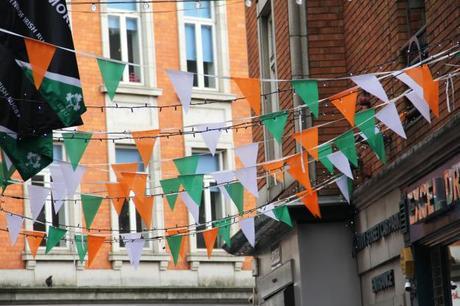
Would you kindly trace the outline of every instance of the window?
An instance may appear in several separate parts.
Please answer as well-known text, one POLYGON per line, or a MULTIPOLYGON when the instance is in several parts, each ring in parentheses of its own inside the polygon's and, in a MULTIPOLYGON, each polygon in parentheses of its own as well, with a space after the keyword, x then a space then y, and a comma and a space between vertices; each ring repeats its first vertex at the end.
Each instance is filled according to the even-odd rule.
MULTIPOLYGON (((52 199, 52 196, 49 196, 45 203, 44 207, 37 218, 37 221, 33 223, 33 230, 37 231, 48 232, 49 226, 59 227, 59 225, 69 224, 69 208, 67 202, 62 205, 58 213, 55 212, 55 210, 52 199)), ((44 169, 38 174, 33 177, 31 181, 32 185, 40 186, 50 188, 50 183, 52 180, 49 169, 44 169)), ((54 160, 64 160, 65 156, 63 151, 64 149, 61 144, 53 144, 53 156, 54 160)), ((68 246, 66 240, 61 240, 57 246, 64 247, 68 246)), ((46 241, 45 239, 41 242, 41 246, 46 246, 46 241)))
POLYGON ((111 1, 107 3, 107 11, 109 12, 107 16, 108 31, 109 53, 110 58, 127 62, 135 65, 128 65, 124 72, 123 78, 123 82, 142 83, 142 71, 141 67, 142 63, 141 54, 140 16, 138 8, 138 4, 135 0, 127 1, 116 0, 118 1, 111 1))
POLYGON ((186 63, 187 71, 194 73, 194 86, 200 88, 216 88, 216 81, 213 76, 217 74, 216 70, 215 49, 215 19, 212 1, 202 1, 199 8, 196 7, 195 1, 183 2, 183 23, 185 35, 186 63))
MULTIPOLYGON (((197 230, 203 230, 207 228, 212 228, 212 220, 220 219, 226 217, 225 202, 220 190, 216 185, 216 182, 211 175, 205 175, 203 182, 204 188, 199 214, 199 223, 202 224, 207 223, 204 225, 197 226, 197 230)), ((200 154, 200 158, 197 169, 197 173, 208 173, 223 170, 223 163, 224 151, 217 152, 213 157, 211 154, 203 154, 203 152, 198 151, 194 151, 193 154, 200 154)), ((206 248, 202 235, 196 235, 197 248, 200 249, 206 248)), ((216 242, 216 247, 220 248, 224 244, 219 237, 216 242)))

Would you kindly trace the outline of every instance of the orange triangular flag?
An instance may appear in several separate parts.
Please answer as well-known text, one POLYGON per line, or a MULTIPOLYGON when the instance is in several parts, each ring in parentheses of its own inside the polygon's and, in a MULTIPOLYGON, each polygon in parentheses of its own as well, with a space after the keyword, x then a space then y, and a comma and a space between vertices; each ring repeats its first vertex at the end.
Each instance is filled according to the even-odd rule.
POLYGON ((276 180, 280 183, 283 183, 284 181, 284 173, 283 169, 284 163, 283 159, 278 161, 274 161, 266 164, 263 164, 262 167, 270 174, 274 176, 276 180))
POLYGON ((433 113, 437 117, 439 117, 439 80, 433 80, 432 75, 427 64, 420 67, 416 67, 406 70, 405 73, 411 77, 415 82, 423 88, 424 99, 427 103, 433 113))
POLYGON ((207 251, 208 258, 210 258, 212 254, 219 230, 218 226, 214 228, 210 229, 202 232, 207 251))
POLYGON ((105 236, 95 235, 87 235, 87 239, 88 257, 88 267, 90 267, 95 259, 96 255, 100 249, 106 238, 105 236))
POLYGON ((260 89, 260 80, 253 78, 238 78, 234 77, 233 79, 248 102, 252 109, 256 115, 261 115, 260 89))
POLYGON ((129 190, 127 193, 125 188, 119 183, 109 183, 111 184, 106 184, 107 192, 108 190, 108 195, 111 200, 114 207, 118 215, 120 215, 124 203, 126 199, 129 195, 129 190))
POLYGON ((38 249, 42 241, 45 236, 45 232, 33 231, 25 231, 24 233, 26 236, 27 241, 31 252, 34 258, 36 256, 38 249))
POLYGON ((292 177, 296 180, 307 190, 311 190, 311 184, 309 176, 309 170, 308 157, 305 152, 302 159, 300 154, 296 154, 296 155, 287 159, 286 162, 289 166, 288 171, 292 177))
POLYGON ((25 43, 26 49, 31 67, 35 86, 38 91, 51 61, 54 55, 56 48, 53 46, 38 41, 25 38, 25 43))
POLYGON ((117 164, 113 164, 111 165, 113 170, 114 170, 117 180, 120 181, 122 177, 122 172, 136 172, 138 168, 138 164, 136 163, 119 163, 117 164))
POLYGON ((422 67, 415 67, 404 71, 407 75, 411 77, 416 83, 422 87, 423 87, 423 72, 422 67))
POLYGON ((358 91, 355 87, 355 89, 350 89, 337 94, 330 98, 331 103, 340 111, 345 118, 350 124, 351 126, 355 126, 354 119, 356 111, 356 104, 358 95, 358 91))
POLYGON ((147 167, 151 157, 154 145, 155 145, 156 137, 160 132, 160 130, 150 130, 148 131, 141 131, 133 132, 131 133, 143 162, 145 167, 147 167))
MULTIPOLYGON (((136 177, 139 173, 133 172, 122 172, 121 175, 121 179, 120 177, 119 182, 121 186, 122 189, 123 187, 123 192, 128 194, 129 196, 129 192, 134 189, 133 185, 136 177)), ((145 185, 144 188, 145 190, 145 185)))
POLYGON ((316 127, 311 127, 311 128, 298 132, 293 135, 293 138, 304 147, 311 156, 316 160, 318 160, 318 128, 316 127))
POLYGON ((312 215, 316 217, 321 218, 321 214, 319 205, 318 201, 318 197, 316 191, 302 191, 304 192, 297 193, 296 196, 303 202, 306 207, 311 213, 312 215))
POLYGON ((142 174, 138 173, 135 177, 132 186, 133 186, 133 190, 135 194, 134 200, 134 204, 146 227, 149 229, 151 228, 152 219, 153 201, 153 197, 145 195, 145 192, 147 180, 147 174, 142 174))

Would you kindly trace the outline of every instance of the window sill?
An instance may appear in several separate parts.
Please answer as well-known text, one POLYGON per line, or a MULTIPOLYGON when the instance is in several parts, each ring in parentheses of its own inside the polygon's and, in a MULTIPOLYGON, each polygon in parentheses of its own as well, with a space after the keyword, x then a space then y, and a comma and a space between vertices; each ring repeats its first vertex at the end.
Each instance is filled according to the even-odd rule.
MULTIPOLYGON (((152 250, 143 250, 140 262, 160 262, 160 271, 164 271, 167 270, 168 264, 171 257, 167 254, 152 254, 152 250)), ((130 260, 127 254, 126 250, 122 250, 118 252, 109 252, 109 261, 113 262, 112 263, 113 270, 120 270, 122 266, 123 262, 129 262, 130 260)))
MULTIPOLYGON (((162 95, 163 94, 163 90, 159 88, 148 87, 142 86, 144 85, 124 84, 120 84, 118 88, 117 89, 116 94, 135 95, 149 97, 157 97, 162 95)), ((100 85, 100 92, 105 93, 107 93, 107 89, 104 85, 100 85)))
POLYGON ((45 250, 44 249, 39 249, 35 257, 29 252, 22 252, 22 260, 26 262, 26 269, 31 270, 35 269, 37 262, 76 262, 77 269, 82 270, 85 263, 81 263, 79 260, 78 255, 69 249, 65 248, 61 249, 56 249, 52 250, 49 254, 45 254, 45 250))
POLYGON ((191 266, 191 270, 196 271, 198 270, 200 263, 225 263, 234 264, 234 271, 241 271, 242 265, 244 261, 245 257, 238 256, 234 256, 225 252, 224 250, 214 250, 212 255, 209 259, 205 250, 202 251, 198 250, 187 256, 187 260, 191 266))
POLYGON ((235 95, 214 91, 197 89, 193 89, 192 94, 192 99, 195 100, 208 100, 224 102, 232 102, 236 97, 235 95))

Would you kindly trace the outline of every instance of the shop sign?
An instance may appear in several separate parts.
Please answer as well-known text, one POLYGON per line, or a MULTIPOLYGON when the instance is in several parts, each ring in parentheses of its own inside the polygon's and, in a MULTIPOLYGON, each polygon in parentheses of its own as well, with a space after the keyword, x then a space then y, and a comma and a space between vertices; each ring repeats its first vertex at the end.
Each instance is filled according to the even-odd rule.
POLYGON ((372 227, 365 232, 360 234, 356 234, 354 239, 355 245, 355 251, 358 252, 362 250, 373 243, 390 234, 397 231, 401 228, 401 222, 399 213, 397 213, 388 218, 372 227))
POLYGON ((372 279, 372 289, 374 293, 378 293, 379 292, 395 286, 394 277, 394 269, 387 271, 373 278, 372 279))
POLYGON ((454 205, 460 203, 460 164, 457 164, 449 169, 445 170, 441 176, 431 178, 425 182, 417 186, 408 192, 406 197, 408 206, 409 216, 409 220, 411 225, 427 219, 428 217, 436 215, 445 211, 454 205))

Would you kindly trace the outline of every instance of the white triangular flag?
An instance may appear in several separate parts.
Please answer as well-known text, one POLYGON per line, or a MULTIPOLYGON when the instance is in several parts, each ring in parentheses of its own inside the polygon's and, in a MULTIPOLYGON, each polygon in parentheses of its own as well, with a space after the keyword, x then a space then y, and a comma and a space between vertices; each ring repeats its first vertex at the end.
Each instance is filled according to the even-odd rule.
POLYGON ((10 214, 6 215, 7 220, 7 224, 9 236, 10 241, 13 246, 16 242, 22 226, 23 218, 19 216, 10 214))
POLYGON ((201 131, 201 135, 204 141, 208 147, 212 155, 215 155, 216 150, 219 139, 221 135, 222 131, 221 129, 225 127, 225 123, 221 122, 223 123, 214 123, 203 125, 198 128, 198 131, 201 131))
POLYGON ((411 91, 405 95, 408 99, 420 113, 430 124, 431 122, 430 111, 429 106, 424 99, 421 98, 415 91, 411 91))
POLYGON ((235 149, 235 153, 238 158, 240 159, 244 166, 245 167, 251 167, 256 165, 258 152, 258 143, 252 143, 247 145, 241 146, 235 149))
POLYGON ((275 215, 273 210, 274 210, 275 207, 273 203, 270 203, 258 209, 259 212, 262 213, 267 216, 277 221, 278 221, 278 219, 275 215))
POLYGON ((125 234, 121 235, 125 245, 130 262, 134 267, 137 271, 141 257, 143 248, 145 243, 144 239, 141 238, 141 233, 131 233, 129 234, 125 234))
POLYGON ((255 218, 251 217, 249 218, 241 219, 239 222, 240 227, 243 233, 250 244, 254 249, 255 245, 255 232, 254 219, 255 218))
POLYGON ((255 167, 247 167, 249 168, 244 168, 236 170, 235 173, 236 178, 240 181, 243 186, 256 197, 258 197, 259 196, 257 183, 257 168, 255 167))
POLYGON ((377 97, 384 102, 389 102, 388 96, 387 95, 383 87, 376 76, 372 74, 366 74, 364 75, 360 75, 351 77, 351 80, 364 90, 369 93, 377 97))
POLYGON ((346 156, 340 151, 335 151, 337 152, 332 153, 327 156, 328 158, 335 167, 344 174, 350 178, 353 179, 353 177, 350 165, 348 160, 346 156))
POLYGON ((34 222, 39 215, 41 211, 50 192, 50 190, 41 186, 32 185, 28 185, 28 193, 31 212, 32 218, 34 222))
POLYGON ((193 77, 194 77, 193 73, 181 71, 178 71, 167 69, 167 73, 170 80, 186 114, 188 112, 191 100, 192 91, 193 87, 193 77))
POLYGON ((182 195, 182 199, 188 210, 192 216, 195 222, 195 223, 199 223, 199 207, 195 202, 188 194, 187 192, 182 192, 181 195, 182 195))
POLYGON ((51 185, 51 189, 53 204, 56 213, 58 213, 62 206, 66 197, 67 191, 64 177, 60 167, 58 163, 52 163, 50 167, 51 176, 52 180, 50 184, 51 185))
POLYGON ((417 94, 423 100, 424 95, 424 91, 422 86, 421 86, 413 79, 408 75, 407 74, 402 72, 403 71, 396 71, 398 72, 394 72, 393 75, 394 76, 405 84, 417 94))
POLYGON ((400 118, 394 102, 390 102, 378 112, 376 113, 375 117, 383 123, 389 128, 397 134, 405 139, 407 139, 403 126, 402 126, 400 118))
POLYGON ((215 179, 219 189, 227 198, 231 200, 231 198, 226 189, 225 186, 227 183, 231 182, 235 179, 235 175, 234 171, 221 171, 212 173, 211 174, 214 178, 215 179))
POLYGON ((343 175, 340 177, 335 181, 339 189, 344 197, 347 201, 349 204, 350 202, 350 195, 348 185, 348 178, 345 176, 343 175))
POLYGON ((86 167, 79 165, 74 171, 71 164, 66 162, 59 162, 60 168, 65 179, 66 189, 66 193, 69 198, 72 198, 81 182, 81 180, 86 170, 86 167))

